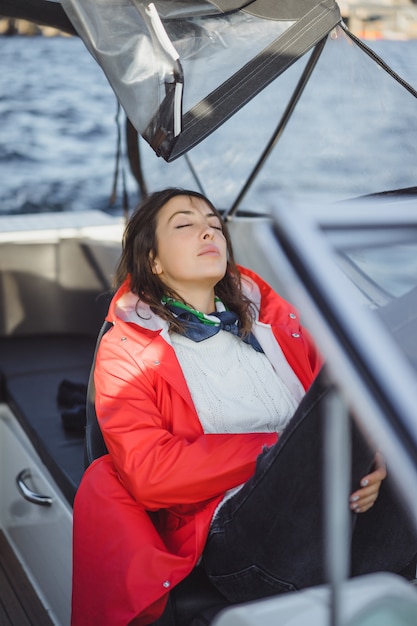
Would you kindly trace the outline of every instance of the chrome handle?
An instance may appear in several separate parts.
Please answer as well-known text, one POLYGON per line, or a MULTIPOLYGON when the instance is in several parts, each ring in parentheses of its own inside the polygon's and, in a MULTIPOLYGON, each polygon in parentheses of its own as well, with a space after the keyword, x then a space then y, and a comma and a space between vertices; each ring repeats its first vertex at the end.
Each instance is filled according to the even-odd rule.
POLYGON ((51 506, 53 501, 51 497, 45 495, 39 494, 35 492, 26 485, 25 480, 30 479, 31 477, 31 472, 29 469, 25 469, 20 472, 16 478, 16 483, 19 490, 23 497, 30 502, 36 504, 46 506, 51 506))

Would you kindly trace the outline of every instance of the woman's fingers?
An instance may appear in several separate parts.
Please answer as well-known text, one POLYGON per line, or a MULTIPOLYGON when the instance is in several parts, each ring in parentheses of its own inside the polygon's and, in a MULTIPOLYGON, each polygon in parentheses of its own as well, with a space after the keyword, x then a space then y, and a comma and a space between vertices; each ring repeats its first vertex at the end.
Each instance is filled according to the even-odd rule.
POLYGON ((382 480, 384 480, 386 476, 386 468, 384 460, 381 454, 377 452, 375 459, 374 470, 370 473, 362 478, 360 482, 361 488, 350 495, 350 509, 357 513, 363 513, 373 506, 378 496, 382 480))
POLYGON ((350 507, 354 512, 359 513, 367 512, 366 511, 373 506, 378 496, 378 490, 369 494, 365 495, 358 496, 358 500, 354 500, 353 501, 351 497, 350 507))

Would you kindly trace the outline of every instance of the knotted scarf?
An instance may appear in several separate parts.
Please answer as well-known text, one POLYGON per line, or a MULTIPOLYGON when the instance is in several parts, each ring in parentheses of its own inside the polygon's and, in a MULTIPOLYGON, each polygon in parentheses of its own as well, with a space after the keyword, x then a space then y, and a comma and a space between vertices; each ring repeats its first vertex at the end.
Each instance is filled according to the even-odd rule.
POLYGON ((194 309, 182 303, 170 298, 164 297, 163 302, 172 313, 183 323, 184 331, 184 336, 196 342, 200 342, 209 338, 217 334, 221 329, 230 332, 234 335, 239 337, 246 343, 250 345, 258 352, 263 352, 263 350, 253 333, 243 336, 240 331, 238 317, 234 312, 226 310, 222 302, 216 297, 216 306, 220 309, 208 315, 194 309))

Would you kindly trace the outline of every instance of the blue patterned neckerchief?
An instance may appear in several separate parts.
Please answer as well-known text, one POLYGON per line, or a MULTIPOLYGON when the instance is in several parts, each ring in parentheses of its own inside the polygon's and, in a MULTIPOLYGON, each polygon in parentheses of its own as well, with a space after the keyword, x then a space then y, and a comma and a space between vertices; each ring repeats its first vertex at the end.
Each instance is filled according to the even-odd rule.
POLYGON ((233 335, 238 336, 246 343, 250 345, 258 352, 264 352, 256 338, 252 333, 244 337, 240 333, 238 316, 234 313, 226 310, 220 299, 216 297, 215 300, 217 310, 208 315, 194 309, 183 303, 164 296, 161 300, 167 307, 178 319, 183 324, 184 330, 184 336, 196 342, 202 341, 217 334, 221 329, 232 333, 233 335))

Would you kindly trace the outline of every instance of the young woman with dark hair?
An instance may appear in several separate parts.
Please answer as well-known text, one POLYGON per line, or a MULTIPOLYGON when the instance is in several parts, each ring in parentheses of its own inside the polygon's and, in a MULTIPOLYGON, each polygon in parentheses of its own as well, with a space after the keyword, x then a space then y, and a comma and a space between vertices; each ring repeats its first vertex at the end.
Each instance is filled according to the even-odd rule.
MULTIPOLYGON (((74 555, 73 626, 152 624, 163 613, 169 593, 199 565, 226 602, 239 602, 324 583, 322 509, 322 441, 319 405, 328 391, 320 372, 322 361, 307 331, 300 324, 298 312, 254 273, 236 265, 227 229, 214 205, 200 193, 169 188, 151 195, 128 221, 123 241, 123 249, 116 275, 117 288, 107 318, 113 325, 100 342, 95 370, 96 412, 109 454, 92 463, 84 475, 74 506, 74 555)), ((357 529, 377 500, 386 469, 360 442, 353 450, 353 492, 348 503, 357 529)), ((376 566, 399 572, 417 551, 412 548, 397 549, 403 540, 401 535, 376 566)), ((375 570, 372 553, 361 558, 361 541, 377 534, 371 523, 370 533, 352 534, 353 574, 375 570)))

